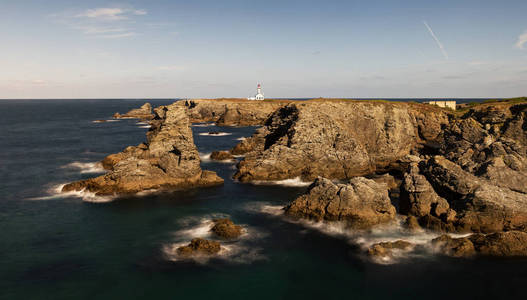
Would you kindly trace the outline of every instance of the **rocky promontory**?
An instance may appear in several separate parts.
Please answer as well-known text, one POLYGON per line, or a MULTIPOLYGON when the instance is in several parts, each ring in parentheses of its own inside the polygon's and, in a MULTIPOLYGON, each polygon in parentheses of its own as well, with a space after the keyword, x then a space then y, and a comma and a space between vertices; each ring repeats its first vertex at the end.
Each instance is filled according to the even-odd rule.
POLYGON ((194 142, 188 115, 185 108, 176 104, 156 108, 155 112, 156 116, 151 122, 152 127, 147 133, 147 142, 136 146, 129 146, 122 152, 110 155, 103 160, 103 166, 110 171, 106 174, 98 177, 71 183, 64 186, 62 191, 80 191, 85 190, 99 195, 130 194, 145 190, 156 189, 176 189, 193 187, 217 185, 223 183, 223 179, 217 176, 215 172, 202 170, 200 166, 200 158, 194 142))
POLYGON ((242 99, 198 99, 194 100, 186 100, 177 102, 177 104, 185 107, 188 111, 189 116, 192 123, 213 122, 220 126, 245 126, 262 125, 271 113, 280 107, 285 105, 291 101, 283 100, 275 100, 253 101, 242 99))
POLYGON ((149 120, 154 118, 154 114, 152 112, 152 107, 150 103, 145 103, 139 108, 130 110, 130 111, 124 114, 121 114, 117 112, 112 116, 117 119, 122 118, 135 118, 145 120, 149 120))

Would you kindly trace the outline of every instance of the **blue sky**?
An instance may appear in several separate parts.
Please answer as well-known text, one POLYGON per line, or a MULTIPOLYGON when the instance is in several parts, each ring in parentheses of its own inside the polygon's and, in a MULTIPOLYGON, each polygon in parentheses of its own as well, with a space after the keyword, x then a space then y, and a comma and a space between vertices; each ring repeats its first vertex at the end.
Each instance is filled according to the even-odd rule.
POLYGON ((111 98, 246 97, 254 94, 256 83, 261 81, 266 97, 351 97, 355 98, 438 97, 510 97, 527 95, 527 1, 448 0, 382 1, 151 1, 0 1, 0 98, 111 98))

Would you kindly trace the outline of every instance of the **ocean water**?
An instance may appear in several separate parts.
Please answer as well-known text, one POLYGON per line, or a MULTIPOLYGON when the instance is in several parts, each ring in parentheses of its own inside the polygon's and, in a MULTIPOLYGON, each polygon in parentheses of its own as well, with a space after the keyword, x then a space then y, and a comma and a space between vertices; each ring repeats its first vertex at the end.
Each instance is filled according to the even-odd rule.
MULTIPOLYGON (((338 227, 304 222, 294 222, 282 216, 280 208, 305 190, 306 185, 294 180, 273 184, 240 184, 230 179, 235 170, 233 163, 209 161, 208 156, 212 151, 229 149, 243 138, 251 135, 255 127, 219 127, 209 124, 192 127, 204 169, 214 170, 226 180, 223 186, 199 189, 162 196, 145 195, 137 198, 97 203, 83 201, 79 196, 56 194, 56 188, 61 184, 98 175, 102 171, 96 163, 107 155, 144 141, 147 128, 136 120, 96 123, 92 121, 102 119, 110 120, 114 111, 125 112, 142 104, 146 100, 0 100, 0 299, 144 299, 161 298, 224 299, 442 299, 446 298, 487 299, 519 298, 524 292, 524 285, 527 280, 527 259, 489 259, 463 260, 442 258, 428 254, 403 258, 393 263, 383 265, 364 258, 362 245, 380 240, 400 238, 400 234, 393 228, 379 229, 361 236, 338 227), (219 258, 182 261, 174 256, 173 249, 195 237, 209 237, 210 222, 214 218, 227 216, 245 227, 247 232, 239 241, 226 243, 219 258), (206 135, 210 130, 228 133, 223 135, 206 135)), ((167 100, 150 101, 154 106, 171 103, 167 100)), ((415 240, 431 238, 426 235, 406 237, 415 240)))

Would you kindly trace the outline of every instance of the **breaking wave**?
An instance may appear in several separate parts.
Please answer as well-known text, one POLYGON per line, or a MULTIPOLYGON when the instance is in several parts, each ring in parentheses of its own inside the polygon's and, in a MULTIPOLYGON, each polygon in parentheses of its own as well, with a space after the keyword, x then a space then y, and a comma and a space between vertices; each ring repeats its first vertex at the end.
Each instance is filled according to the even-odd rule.
POLYGON ((199 133, 199 135, 204 136, 225 136, 232 135, 232 133, 222 132, 214 133, 206 132, 204 133, 199 133))
POLYGON ((242 141, 246 139, 246 137, 238 137, 240 138, 236 138, 235 140, 242 141))
POLYGON ((295 178, 282 180, 268 181, 264 180, 260 180, 252 181, 251 183, 255 185, 278 185, 294 187, 299 187, 308 186, 313 182, 306 182, 301 180, 299 176, 295 178))
POLYGON ((103 173, 107 171, 105 170, 100 162, 82 162, 76 161, 71 163, 70 163, 61 167, 61 168, 66 169, 75 169, 79 170, 81 174, 96 173, 103 173))
POLYGON ((113 122, 117 122, 121 120, 113 119, 109 119, 107 120, 95 120, 91 122, 94 123, 98 123, 113 122))
POLYGON ((49 196, 35 197, 25 199, 27 200, 50 200, 61 199, 71 197, 75 198, 79 198, 86 202, 100 203, 109 202, 116 198, 112 196, 99 196, 94 193, 86 191, 80 191, 62 192, 62 188, 66 185, 64 184, 60 184, 54 186, 46 191, 49 196))
POLYGON ((210 158, 211 154, 212 153, 204 153, 200 152, 198 153, 201 160, 207 162, 211 160, 210 158))
POLYGON ((151 125, 146 125, 142 126, 137 126, 140 128, 148 129, 151 128, 151 125))

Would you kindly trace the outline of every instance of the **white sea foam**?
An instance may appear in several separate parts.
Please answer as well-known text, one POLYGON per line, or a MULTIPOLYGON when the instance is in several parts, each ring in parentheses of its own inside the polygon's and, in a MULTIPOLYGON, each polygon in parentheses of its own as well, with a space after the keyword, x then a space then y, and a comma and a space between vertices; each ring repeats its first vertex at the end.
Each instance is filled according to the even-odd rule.
POLYGON ((281 180, 270 181, 264 180, 259 180, 253 181, 250 183, 257 185, 280 185, 284 186, 297 187, 308 186, 313 182, 306 182, 301 180, 300 177, 296 177, 296 178, 281 180))
POLYGON ((112 119, 108 119, 110 120, 95 120, 91 122, 94 123, 98 123, 113 122, 117 122, 121 120, 112 119))
POLYGON ((77 161, 70 163, 61 167, 61 168, 66 169, 75 169, 79 170, 81 174, 96 173, 102 173, 106 172, 101 163, 99 162, 82 162, 77 161))
POLYGON ((205 153, 199 152, 199 156, 201 160, 202 161, 207 162, 211 160, 210 158, 211 154, 212 153, 205 153))
POLYGON ((232 133, 222 132, 217 133, 213 134, 212 134, 208 132, 204 133, 199 133, 199 135, 204 136, 225 136, 232 135, 232 133))
POLYGON ((137 125, 147 125, 150 123, 146 122, 140 121, 135 124, 137 125))
POLYGON ((49 195, 48 196, 36 197, 31 198, 27 198, 27 200, 51 200, 72 197, 76 198, 80 198, 84 201, 97 203, 110 202, 116 198, 112 196, 99 196, 94 193, 86 191, 78 191, 62 192, 62 188, 63 188, 65 184, 60 184, 52 187, 45 192, 49 195))
POLYGON ((193 127, 207 127, 214 126, 217 124, 213 123, 195 123, 197 124, 192 124, 193 127))
POLYGON ((275 216, 279 216, 284 214, 283 207, 284 206, 278 205, 273 205, 267 202, 251 202, 244 205, 243 204, 243 209, 250 212, 262 213, 275 216))
POLYGON ((151 128, 151 125, 146 125, 142 126, 137 126, 140 128, 148 129, 151 128))
POLYGON ((264 238, 269 234, 262 232, 242 224, 244 232, 236 241, 226 241, 216 239, 210 231, 214 224, 213 220, 219 218, 224 218, 229 216, 224 214, 212 214, 200 218, 194 217, 189 217, 180 221, 181 225, 187 227, 174 233, 174 238, 175 242, 164 245, 162 250, 166 258, 171 261, 178 261, 191 260, 201 264, 206 264, 212 259, 218 259, 240 264, 249 263, 254 261, 267 259, 262 253, 262 249, 249 245, 253 240, 264 238), (177 254, 177 249, 182 246, 188 245, 193 238, 205 238, 211 240, 219 240, 221 244, 221 248, 218 254, 212 255, 198 255, 190 257, 182 257, 177 254))
POLYGON ((241 138, 237 138, 234 140, 242 141, 246 139, 246 137, 239 137, 241 138))

